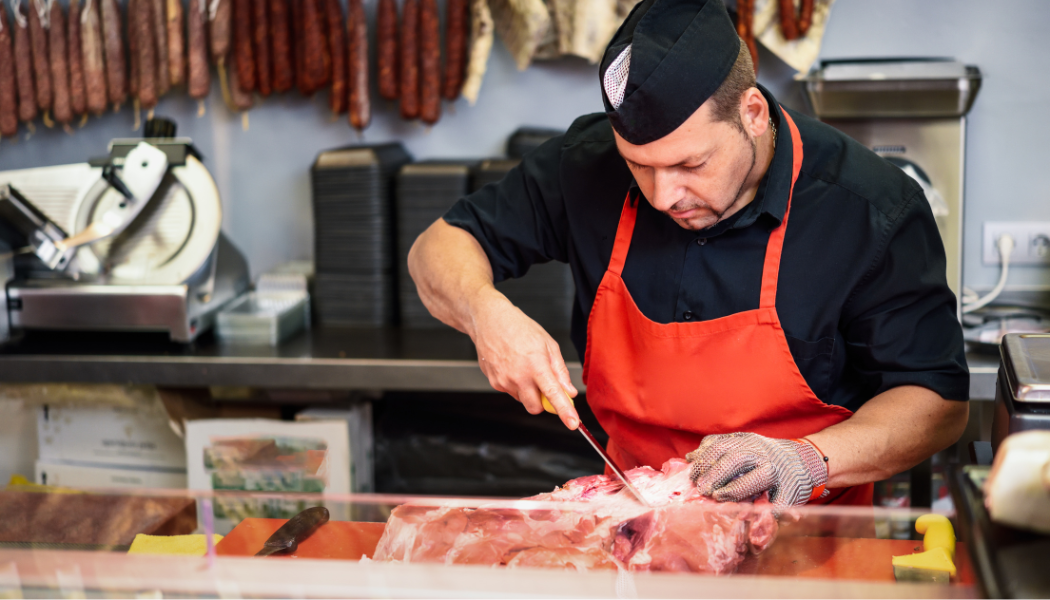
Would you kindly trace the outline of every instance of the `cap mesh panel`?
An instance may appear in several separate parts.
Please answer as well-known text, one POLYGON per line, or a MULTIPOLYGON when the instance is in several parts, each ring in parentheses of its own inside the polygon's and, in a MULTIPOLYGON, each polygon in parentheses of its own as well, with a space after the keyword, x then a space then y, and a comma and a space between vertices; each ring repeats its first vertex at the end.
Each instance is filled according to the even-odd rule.
POLYGON ((607 69, 603 78, 603 85, 605 89, 605 93, 614 109, 618 108, 622 103, 624 98, 631 61, 631 45, 628 45, 616 58, 607 69))

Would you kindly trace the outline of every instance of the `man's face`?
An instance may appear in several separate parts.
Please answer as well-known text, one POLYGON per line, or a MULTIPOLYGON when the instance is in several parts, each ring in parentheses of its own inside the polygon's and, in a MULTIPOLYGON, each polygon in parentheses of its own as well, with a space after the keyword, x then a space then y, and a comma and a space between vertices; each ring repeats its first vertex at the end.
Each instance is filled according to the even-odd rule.
POLYGON ((733 214, 754 196, 744 198, 747 183, 756 163, 756 141, 745 130, 741 122, 713 121, 711 101, 707 101, 677 129, 659 140, 643 145, 631 145, 614 132, 618 149, 625 160, 643 194, 654 208, 667 215, 685 229, 698 230, 710 227, 726 216, 733 214))

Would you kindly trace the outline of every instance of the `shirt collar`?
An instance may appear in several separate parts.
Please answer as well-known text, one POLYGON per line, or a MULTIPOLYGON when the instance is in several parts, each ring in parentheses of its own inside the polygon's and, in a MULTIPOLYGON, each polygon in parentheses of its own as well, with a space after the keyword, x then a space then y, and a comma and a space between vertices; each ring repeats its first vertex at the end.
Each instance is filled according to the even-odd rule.
POLYGON ((777 225, 782 221, 787 208, 787 202, 791 184, 792 148, 790 133, 787 129, 780 106, 771 93, 759 84, 758 88, 769 104, 772 118, 777 130, 777 139, 773 157, 766 173, 761 181, 753 201, 737 213, 727 219, 699 232, 702 237, 713 237, 721 234, 730 229, 741 229, 751 226, 763 215, 767 215, 774 220, 777 225))

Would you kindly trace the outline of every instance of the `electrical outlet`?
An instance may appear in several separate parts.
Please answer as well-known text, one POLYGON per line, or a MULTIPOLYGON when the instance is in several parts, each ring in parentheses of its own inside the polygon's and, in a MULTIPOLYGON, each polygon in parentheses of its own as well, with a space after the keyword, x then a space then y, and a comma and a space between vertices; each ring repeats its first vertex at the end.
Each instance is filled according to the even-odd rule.
POLYGON ((1000 237, 1005 234, 1011 235, 1015 243, 1015 247, 1010 257, 1010 265, 1023 265, 1050 266, 1050 222, 1039 222, 1028 221, 1024 222, 984 222, 983 249, 982 256, 984 265, 999 265, 1001 261, 997 244, 1000 237))

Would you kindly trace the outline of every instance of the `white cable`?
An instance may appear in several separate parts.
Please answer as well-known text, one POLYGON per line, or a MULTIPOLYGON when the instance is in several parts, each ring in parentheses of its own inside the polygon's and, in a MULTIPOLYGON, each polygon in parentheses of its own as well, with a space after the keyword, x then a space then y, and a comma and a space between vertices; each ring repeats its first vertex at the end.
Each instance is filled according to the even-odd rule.
POLYGON ((980 297, 974 290, 964 286, 961 291, 961 299, 963 304, 966 304, 974 302, 980 297))
POLYGON ((962 313, 966 314, 982 308, 995 300, 1004 289, 1008 277, 1010 257, 1015 247, 1015 242, 1011 235, 1004 234, 997 240, 997 244, 1001 261, 1001 272, 999 280, 993 289, 985 296, 973 302, 966 304, 962 307, 962 313))

